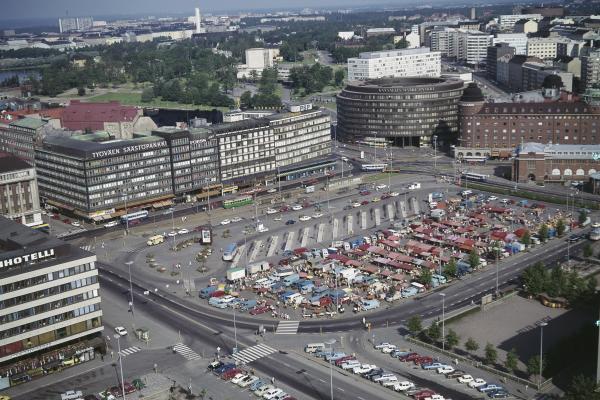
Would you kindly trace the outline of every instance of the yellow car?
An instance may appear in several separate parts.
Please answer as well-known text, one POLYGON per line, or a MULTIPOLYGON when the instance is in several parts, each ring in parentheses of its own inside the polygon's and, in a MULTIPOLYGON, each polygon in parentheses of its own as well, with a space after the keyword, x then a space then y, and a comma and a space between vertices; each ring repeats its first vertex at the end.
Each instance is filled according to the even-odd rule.
POLYGON ((7 395, 1 395, 0 393, 0 400, 11 400, 11 397, 7 395))

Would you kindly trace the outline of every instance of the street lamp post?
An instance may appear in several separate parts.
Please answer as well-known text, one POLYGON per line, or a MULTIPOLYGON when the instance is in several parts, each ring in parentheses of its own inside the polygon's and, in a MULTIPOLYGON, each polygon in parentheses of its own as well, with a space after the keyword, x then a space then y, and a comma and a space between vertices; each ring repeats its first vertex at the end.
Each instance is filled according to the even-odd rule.
POLYGON ((118 347, 118 352, 120 369, 121 381, 121 388, 123 399, 125 399, 125 395, 124 380, 123 371, 122 360, 120 344, 120 335, 115 333, 114 337, 117 341, 118 347))
POLYGON ((496 275, 496 281, 495 285, 496 287, 495 289, 496 297, 498 296, 499 276, 499 267, 498 260, 499 256, 498 254, 500 250, 497 245, 499 244, 497 242, 496 245, 494 249, 495 253, 496 275))
MULTIPOLYGON (((329 361, 330 367, 330 400, 334 400, 333 393, 333 384, 332 361, 334 361, 330 359, 329 361)), ((336 342, 336 339, 330 339, 324 342, 328 345, 330 346, 330 352, 333 353, 333 346, 336 342)))
POLYGON ((437 135, 433 135, 432 138, 434 146, 434 174, 437 170, 437 135))
POLYGON ((539 385, 540 387, 542 382, 543 358, 543 328, 548 325, 546 322, 541 322, 540 325, 540 347, 539 368, 539 385))
POLYGON ((125 263, 128 267, 129 279, 130 299, 130 308, 132 316, 132 326, 135 331, 134 307, 133 293, 132 286, 132 281, 131 266, 133 263, 133 261, 129 261, 125 263))
POLYGON ((442 298, 442 349, 445 350, 445 295, 446 297, 445 293, 440 293, 440 295, 442 298))

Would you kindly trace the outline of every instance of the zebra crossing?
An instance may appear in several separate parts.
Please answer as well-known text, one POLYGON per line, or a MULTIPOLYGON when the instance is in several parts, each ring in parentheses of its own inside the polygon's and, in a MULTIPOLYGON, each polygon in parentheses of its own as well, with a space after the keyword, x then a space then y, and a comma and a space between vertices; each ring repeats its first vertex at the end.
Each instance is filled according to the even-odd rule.
POLYGON ((129 355, 133 354, 140 351, 142 349, 136 346, 133 346, 125 349, 122 349, 119 353, 120 356, 125 357, 129 355))
POLYGON ((275 332, 275 334, 296 334, 298 330, 300 321, 280 321, 275 332))
POLYGON ((261 344, 250 347, 238 352, 232 356, 235 360, 241 363, 247 364, 263 357, 265 357, 277 351, 277 350, 271 347, 264 344, 261 344))
POLYGON ((91 251, 92 247, 91 245, 83 245, 85 246, 80 246, 80 248, 86 251, 91 251))
POLYGON ((190 348, 184 344, 182 343, 178 343, 173 346, 173 350, 188 360, 196 360, 201 358, 201 355, 200 355, 190 348))

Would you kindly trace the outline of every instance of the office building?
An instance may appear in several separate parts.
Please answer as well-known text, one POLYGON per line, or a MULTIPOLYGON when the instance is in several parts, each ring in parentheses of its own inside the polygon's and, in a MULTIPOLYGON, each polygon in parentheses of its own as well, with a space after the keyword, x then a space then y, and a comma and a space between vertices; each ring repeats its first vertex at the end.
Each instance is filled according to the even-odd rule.
POLYGON ((531 19, 523 19, 516 22, 513 28, 513 32, 516 33, 526 34, 530 34, 538 32, 538 21, 531 19))
POLYGON ((46 120, 28 117, 11 122, 8 125, 0 124, 0 151, 12 154, 28 162, 33 166, 35 163, 35 156, 34 147, 40 143, 44 132, 48 124, 46 120))
MULTIPOLYGON (((500 84, 509 87, 509 74, 510 70, 509 68, 510 62, 513 56, 508 54, 502 56, 496 60, 495 69, 496 74, 495 81, 500 84)), ((487 68, 490 68, 489 64, 487 68)))
POLYGON ((458 79, 422 78, 389 78, 349 83, 337 97, 338 123, 337 127, 338 137, 343 140, 355 143, 388 144, 399 146, 431 146, 432 136, 437 135, 438 143, 455 141, 458 128, 458 102, 463 92, 463 81, 458 79))
POLYGON ((35 168, 26 162, 17 157, 7 153, 0 153, 0 215, 30 227, 35 226, 43 225, 35 168))
POLYGON ((516 23, 521 20, 533 20, 538 21, 542 19, 542 15, 538 13, 534 13, 532 14, 522 14, 504 15, 500 15, 499 20, 500 28, 505 31, 512 31, 516 23))
POLYGON ((485 101, 480 89, 476 84, 469 84, 460 103, 460 139, 455 154, 457 158, 466 160, 474 158, 496 158, 513 152, 516 146, 523 142, 588 145, 597 144, 600 139, 600 107, 579 100, 572 95, 553 90, 545 91, 544 95, 523 93, 512 100, 494 103, 485 101))
POLYGON ((476 8, 474 7, 473 6, 470 10, 470 18, 471 20, 475 20, 477 18, 476 13, 476 8))
POLYGON ((492 43, 493 36, 481 31, 451 28, 443 28, 432 31, 430 35, 431 45, 431 50, 440 52, 442 56, 466 62, 467 64, 476 65, 485 60, 487 56, 487 49, 492 43))
POLYGON ((508 63, 508 85, 509 89, 515 92, 519 92, 523 91, 523 65, 527 62, 542 62, 542 60, 536 57, 531 57, 520 55, 516 55, 511 58, 508 63))
POLYGON ((541 88, 544 81, 548 76, 553 75, 560 76, 562 83, 562 90, 569 92, 573 92, 573 74, 568 72, 561 71, 555 67, 539 62, 527 62, 522 65, 522 90, 527 91, 535 90, 541 88))
POLYGON ((432 52, 429 48, 423 47, 424 48, 370 52, 360 53, 358 58, 348 58, 348 80, 350 81, 382 78, 423 77, 439 77, 441 72, 441 52, 432 52))
POLYGON ((493 80, 497 80, 497 68, 498 60, 503 57, 507 55, 511 57, 515 55, 515 48, 512 47, 505 43, 500 43, 493 46, 487 48, 487 54, 486 60, 487 72, 487 77, 493 80))
POLYGON ((0 376, 7 377, 11 385, 22 383, 66 367, 93 359, 97 350, 103 349, 104 341, 100 336, 103 331, 101 301, 95 255, 84 250, 0 216, 0 376))
POLYGON ((528 142, 516 147, 512 168, 512 180, 523 183, 528 181, 541 182, 561 182, 575 180, 583 181, 600 171, 600 144, 578 145, 528 142))
POLYGON ((273 48, 251 48, 245 50, 245 64, 239 65, 237 75, 238 79, 246 79, 255 74, 259 77, 264 69, 274 67, 276 61, 281 60, 279 49, 273 48))
POLYGON ((493 45, 504 43, 516 50, 514 54, 519 55, 527 55, 527 46, 528 38, 526 34, 520 33, 499 33, 493 39, 493 45))
POLYGON ((58 23, 59 21, 59 33, 66 33, 76 31, 85 31, 91 29, 93 26, 93 17, 74 17, 72 18, 59 18, 58 23))
POLYGON ((600 50, 594 50, 585 55, 581 57, 581 81, 583 89, 589 89, 600 82, 600 50))

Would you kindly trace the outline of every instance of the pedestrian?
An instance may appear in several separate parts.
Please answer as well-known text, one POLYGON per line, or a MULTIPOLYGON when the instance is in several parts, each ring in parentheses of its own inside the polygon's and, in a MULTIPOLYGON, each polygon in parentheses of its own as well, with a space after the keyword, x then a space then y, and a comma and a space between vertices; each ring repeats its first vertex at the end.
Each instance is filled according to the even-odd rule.
POLYGON ((275 379, 273 376, 271 379, 272 384, 274 385, 275 383, 275 379))
POLYGON ((114 357, 114 353, 111 349, 111 359, 115 358, 114 357))

